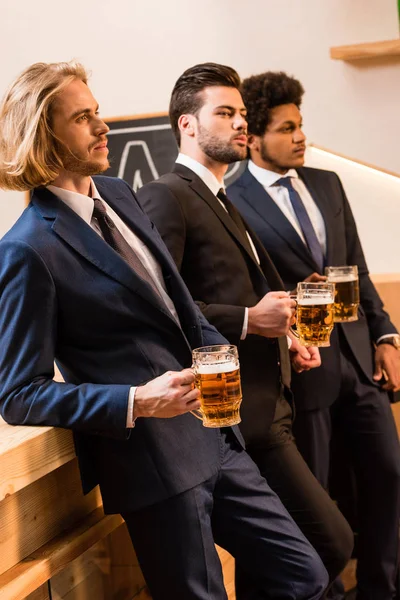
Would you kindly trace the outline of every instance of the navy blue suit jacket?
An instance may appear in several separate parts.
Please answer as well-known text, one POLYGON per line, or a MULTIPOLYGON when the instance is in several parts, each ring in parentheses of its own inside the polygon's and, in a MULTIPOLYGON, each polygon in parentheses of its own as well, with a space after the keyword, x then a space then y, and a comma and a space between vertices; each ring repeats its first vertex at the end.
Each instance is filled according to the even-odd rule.
MULTIPOLYGON (((340 333, 346 338, 354 359, 366 376, 372 383, 373 367, 373 342, 383 335, 396 332, 371 281, 350 206, 339 178, 335 173, 314 168, 299 168, 297 171, 317 205, 325 222, 327 241, 326 265, 358 265, 361 302, 358 321, 345 324, 337 324, 331 336, 331 347, 321 349, 322 367, 298 375, 293 372, 292 385, 297 409, 312 409, 330 405, 339 393, 340 379, 337 375, 340 371, 340 333)), ((286 289, 294 289, 299 282, 318 269, 308 249, 278 206, 247 168, 242 175, 228 189, 228 196, 258 235, 269 254, 283 281, 286 289)))
POLYGON ((182 325, 182 330, 149 285, 138 277, 118 254, 70 208, 46 189, 34 189, 31 202, 18 221, 0 242, 0 404, 2 417, 10 424, 45 425, 68 428, 74 431, 85 492, 99 482, 106 512, 124 512, 155 503, 193 487, 212 476, 220 466, 220 431, 205 428, 191 413, 170 419, 139 418, 133 431, 125 429, 129 387, 142 384, 170 370, 180 370, 191 365, 191 348, 226 341, 203 317, 192 299, 159 235, 143 212, 129 186, 121 180, 96 176, 95 182, 100 194, 147 246, 161 265, 168 291, 175 305, 182 325), (58 364, 66 383, 53 382, 53 360, 58 364))

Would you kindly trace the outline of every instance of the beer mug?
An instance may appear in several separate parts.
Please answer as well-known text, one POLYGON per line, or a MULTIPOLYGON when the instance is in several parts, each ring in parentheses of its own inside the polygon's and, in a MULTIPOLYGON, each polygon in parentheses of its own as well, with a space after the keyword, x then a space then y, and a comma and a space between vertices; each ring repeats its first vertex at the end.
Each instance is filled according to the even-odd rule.
MULTIPOLYGON (((198 411, 205 427, 217 428, 236 424, 241 421, 239 410, 242 399, 239 364, 237 347, 233 345, 213 345, 193 349, 193 369, 195 376, 195 385, 200 391, 200 397, 201 407, 198 411)), ((196 416, 195 411, 191 412, 196 416)))
POLYGON ((297 288, 296 331, 299 338, 299 342, 304 346, 313 346, 324 347, 330 345, 330 335, 333 329, 334 323, 334 303, 335 285, 332 283, 317 283, 299 282, 297 288))
POLYGON ((356 264, 352 266, 334 266, 325 268, 325 274, 330 282, 335 284, 335 309, 334 322, 345 322, 356 321, 358 318, 359 294, 358 268, 356 264))

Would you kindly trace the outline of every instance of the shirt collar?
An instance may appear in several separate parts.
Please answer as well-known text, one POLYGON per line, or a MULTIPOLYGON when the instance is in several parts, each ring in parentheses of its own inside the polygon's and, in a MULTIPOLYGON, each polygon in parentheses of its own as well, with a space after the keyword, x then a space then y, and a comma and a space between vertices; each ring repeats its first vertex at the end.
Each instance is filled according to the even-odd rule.
POLYGON ((277 181, 283 177, 287 177, 298 178, 297 170, 293 169, 289 169, 285 175, 282 175, 272 171, 263 168, 258 166, 250 159, 248 163, 248 168, 250 172, 260 184, 264 187, 270 187, 274 185, 277 181))
POLYGON ((176 160, 176 163, 183 165, 195 172, 216 197, 218 191, 222 188, 225 190, 224 182, 220 183, 213 173, 203 165, 194 159, 180 152, 176 160))
POLYGON ((87 223, 90 224, 94 207, 93 198, 102 199, 94 183, 93 179, 90 179, 91 185, 90 196, 68 190, 52 185, 46 187, 50 191, 66 204, 87 223))

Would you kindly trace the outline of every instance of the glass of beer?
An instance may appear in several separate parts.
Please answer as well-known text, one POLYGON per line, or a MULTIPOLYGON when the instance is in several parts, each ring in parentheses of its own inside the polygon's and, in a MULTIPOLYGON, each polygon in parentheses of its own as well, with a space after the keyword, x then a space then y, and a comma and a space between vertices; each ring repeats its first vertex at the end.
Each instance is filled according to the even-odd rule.
POLYGON ((330 335, 333 329, 334 323, 334 303, 335 285, 332 283, 317 283, 299 282, 297 286, 297 298, 296 329, 299 341, 304 346, 313 346, 324 347, 330 345, 330 335))
POLYGON ((193 368, 195 375, 195 384, 201 394, 200 398, 201 406, 199 412, 205 427, 217 428, 236 424, 241 421, 239 409, 242 399, 239 364, 237 347, 233 345, 215 345, 201 347, 193 350, 193 368))
POLYGON ((356 321, 358 318, 359 294, 358 268, 356 264, 352 266, 337 266, 325 268, 325 274, 330 282, 335 284, 335 309, 334 322, 345 322, 356 321))

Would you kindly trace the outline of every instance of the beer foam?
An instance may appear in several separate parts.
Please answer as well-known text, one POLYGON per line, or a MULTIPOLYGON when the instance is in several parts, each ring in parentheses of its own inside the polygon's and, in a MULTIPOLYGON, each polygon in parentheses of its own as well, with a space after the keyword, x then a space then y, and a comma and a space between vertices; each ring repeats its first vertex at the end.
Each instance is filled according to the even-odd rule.
POLYGON ((309 298, 304 298, 298 299, 298 305, 301 306, 312 306, 321 305, 332 304, 333 302, 333 297, 330 295, 319 295, 309 298))
POLYGON ((213 363, 207 364, 200 364, 195 367, 195 371, 199 374, 210 374, 225 373, 234 371, 238 369, 238 364, 232 361, 226 361, 224 362, 213 363))
POLYGON ((334 275, 336 274, 330 274, 328 278, 328 282, 333 282, 338 283, 356 281, 358 280, 358 276, 353 274, 354 273, 351 273, 347 274, 340 274, 334 275))

